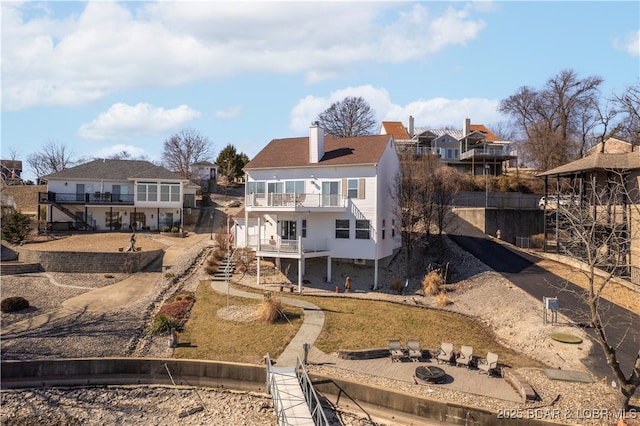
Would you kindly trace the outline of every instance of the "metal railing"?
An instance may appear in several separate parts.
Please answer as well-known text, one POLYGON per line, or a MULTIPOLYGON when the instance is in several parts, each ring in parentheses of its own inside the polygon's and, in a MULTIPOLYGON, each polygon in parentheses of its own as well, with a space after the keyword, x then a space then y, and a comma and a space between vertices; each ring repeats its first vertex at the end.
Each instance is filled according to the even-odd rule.
POLYGON ((306 401, 312 416, 313 421, 315 425, 321 426, 330 425, 327 419, 318 396, 308 375, 306 368, 297 355, 296 360, 296 373, 306 401))
POLYGON ((515 239, 515 245, 518 247, 523 248, 527 248, 527 249, 531 248, 531 238, 529 237, 520 237, 516 236, 515 239))
POLYGON ((40 202, 71 203, 98 204, 125 204, 129 205, 134 203, 134 194, 115 194, 108 192, 78 193, 63 193, 48 191, 50 192, 39 192, 39 198, 40 202))
MULTIPOLYGON (((295 373, 311 415, 314 424, 318 426, 328 426, 329 424, 323 409, 322 405, 304 365, 297 355, 296 362, 295 373)), ((277 383, 273 378, 274 374, 270 357, 267 352, 265 360, 266 362, 266 388, 268 392, 272 397, 278 425, 292 425, 293 423, 287 420, 285 407, 279 392, 277 383)))
POLYGON ((460 153, 460 160, 468 159, 475 157, 500 157, 513 156, 509 149, 500 147, 488 147, 486 148, 476 148, 465 151, 460 153))
POLYGON ((312 193, 300 194, 266 193, 251 193, 246 196, 246 205, 252 207, 306 207, 310 208, 329 207, 345 207, 345 197, 337 194, 310 194, 312 193))

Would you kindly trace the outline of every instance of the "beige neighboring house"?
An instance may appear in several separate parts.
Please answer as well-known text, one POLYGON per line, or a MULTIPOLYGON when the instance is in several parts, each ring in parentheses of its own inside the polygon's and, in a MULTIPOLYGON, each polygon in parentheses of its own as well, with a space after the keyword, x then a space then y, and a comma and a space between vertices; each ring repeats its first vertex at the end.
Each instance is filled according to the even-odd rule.
POLYGON ((568 241, 576 226, 593 227, 596 231, 593 236, 599 241, 609 241, 609 236, 616 236, 617 247, 609 247, 605 242, 599 254, 603 259, 599 266, 605 269, 610 268, 613 263, 620 264, 616 274, 629 279, 634 283, 640 285, 640 151, 628 152, 629 145, 622 141, 608 139, 603 153, 601 145, 582 158, 537 175, 545 180, 545 193, 570 201, 563 207, 547 211, 545 223, 545 250, 550 250, 580 258, 585 256, 579 248, 574 248, 570 254, 567 247, 568 241), (561 179, 569 180, 573 189, 572 194, 560 194, 561 179), (613 194, 620 178, 624 186, 624 191, 613 194), (606 256, 611 253, 619 254, 623 258, 614 261, 606 256), (581 224, 576 218, 590 218, 581 224))
POLYGON ((39 193, 38 204, 46 208, 46 220, 50 230, 86 230, 115 231, 136 228, 140 230, 161 230, 165 227, 183 227, 185 210, 195 207, 195 197, 199 186, 164 168, 147 161, 133 160, 98 159, 45 176, 40 179, 47 181, 47 191, 39 193))

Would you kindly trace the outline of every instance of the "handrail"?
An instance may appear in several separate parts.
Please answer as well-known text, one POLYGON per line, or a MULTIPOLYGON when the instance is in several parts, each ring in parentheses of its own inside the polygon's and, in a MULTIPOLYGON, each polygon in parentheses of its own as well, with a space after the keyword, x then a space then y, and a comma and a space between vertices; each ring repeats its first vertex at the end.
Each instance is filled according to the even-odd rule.
POLYGON ((328 426, 329 424, 320 401, 306 370, 306 368, 301 361, 299 356, 296 356, 296 375, 303 391, 304 396, 312 416, 314 424, 318 426, 328 426))
POLYGON ((287 421, 286 415, 280 395, 280 393, 277 388, 277 382, 273 378, 272 362, 269 354, 267 353, 265 358, 266 366, 266 387, 267 391, 272 397, 277 423, 279 425, 285 425, 289 424, 287 421))

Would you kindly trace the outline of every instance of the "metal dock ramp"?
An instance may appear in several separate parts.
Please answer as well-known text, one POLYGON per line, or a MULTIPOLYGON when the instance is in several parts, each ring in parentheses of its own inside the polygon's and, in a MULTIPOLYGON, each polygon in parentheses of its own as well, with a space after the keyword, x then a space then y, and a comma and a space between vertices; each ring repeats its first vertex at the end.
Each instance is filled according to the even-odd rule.
POLYGON ((320 426, 329 425, 324 412, 305 369, 299 358, 297 358, 296 367, 273 367, 269 356, 267 353, 267 389, 272 396, 275 412, 279 426, 320 426))

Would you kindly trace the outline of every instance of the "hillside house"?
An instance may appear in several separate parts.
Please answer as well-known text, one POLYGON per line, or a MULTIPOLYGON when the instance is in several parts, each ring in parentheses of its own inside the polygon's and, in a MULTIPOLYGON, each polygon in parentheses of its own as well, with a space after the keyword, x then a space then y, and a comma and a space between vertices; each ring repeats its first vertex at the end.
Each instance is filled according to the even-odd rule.
MULTIPOLYGON (((146 161, 132 160, 99 159, 42 177, 47 185, 47 192, 39 193, 38 205, 46 208, 47 230, 103 230, 113 231, 133 229, 144 230, 161 230, 165 227, 182 226, 185 208, 195 207, 195 197, 198 186, 165 168, 146 161)), ((39 208, 38 219, 43 219, 39 208)))
POLYGON ((255 248, 257 257, 275 258, 277 266, 281 258, 296 259, 298 263, 298 287, 301 292, 305 265, 305 259, 323 257, 327 260, 327 281, 331 280, 332 260, 338 260, 373 266, 375 270, 373 288, 378 288, 378 267, 387 264, 400 247, 401 241, 397 209, 390 196, 391 187, 399 171, 399 162, 393 137, 386 135, 378 135, 347 138, 334 138, 328 135, 319 126, 315 125, 310 128, 309 137, 303 137, 271 140, 245 167, 245 210, 236 217, 233 233, 237 246, 255 248))
POLYGON ((433 129, 414 126, 414 118, 409 116, 409 125, 406 129, 401 122, 382 122, 380 133, 393 135, 399 150, 410 150, 416 155, 436 155, 446 164, 462 172, 471 173, 475 175, 499 175, 503 173, 503 167, 506 162, 517 159, 516 151, 510 151, 510 141, 502 141, 482 124, 471 124, 469 118, 465 119, 461 130, 453 129, 433 129))

